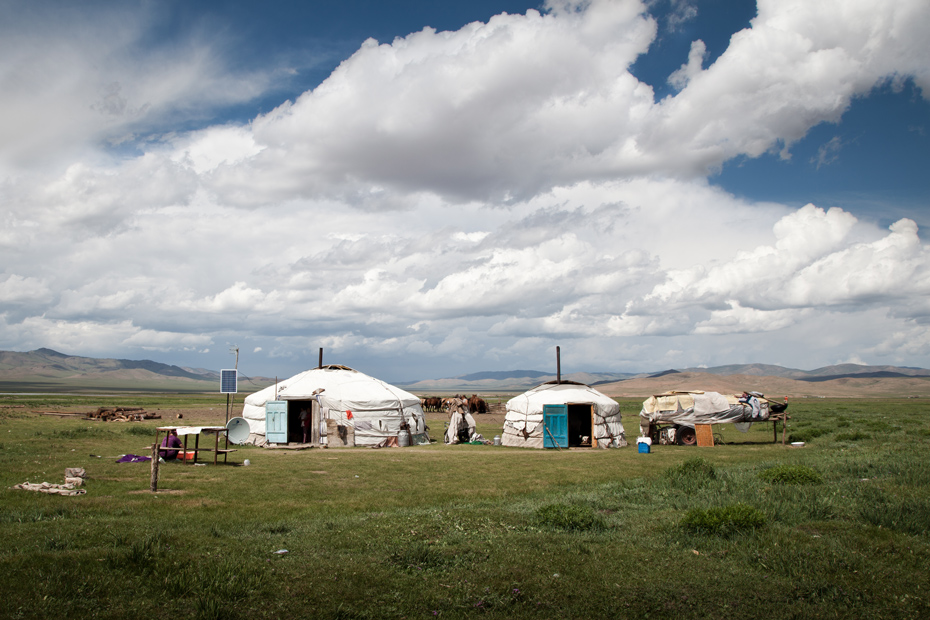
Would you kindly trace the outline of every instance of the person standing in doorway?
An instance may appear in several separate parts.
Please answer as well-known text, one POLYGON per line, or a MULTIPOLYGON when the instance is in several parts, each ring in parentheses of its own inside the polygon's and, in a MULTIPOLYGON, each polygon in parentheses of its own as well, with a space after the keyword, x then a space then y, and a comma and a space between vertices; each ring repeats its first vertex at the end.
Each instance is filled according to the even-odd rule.
POLYGON ((303 407, 300 412, 299 417, 300 423, 302 427, 303 431, 303 443, 308 443, 308 437, 310 434, 310 430, 312 419, 310 412, 307 407, 303 407))

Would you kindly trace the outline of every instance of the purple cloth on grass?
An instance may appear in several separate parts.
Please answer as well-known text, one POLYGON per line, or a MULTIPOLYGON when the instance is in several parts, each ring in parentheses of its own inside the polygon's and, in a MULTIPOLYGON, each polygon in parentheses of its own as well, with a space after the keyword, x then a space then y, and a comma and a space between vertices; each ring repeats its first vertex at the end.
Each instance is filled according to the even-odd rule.
POLYGON ((145 456, 141 456, 130 454, 126 454, 116 461, 118 463, 126 463, 147 462, 151 460, 151 457, 145 456))

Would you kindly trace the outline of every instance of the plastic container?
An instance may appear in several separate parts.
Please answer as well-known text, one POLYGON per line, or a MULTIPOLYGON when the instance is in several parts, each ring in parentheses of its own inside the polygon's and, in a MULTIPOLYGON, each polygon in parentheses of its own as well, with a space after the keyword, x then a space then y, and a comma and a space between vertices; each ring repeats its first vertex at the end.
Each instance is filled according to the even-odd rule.
POLYGON ((651 452, 651 443, 639 442, 638 445, 638 452, 641 453, 645 453, 647 454, 651 452))

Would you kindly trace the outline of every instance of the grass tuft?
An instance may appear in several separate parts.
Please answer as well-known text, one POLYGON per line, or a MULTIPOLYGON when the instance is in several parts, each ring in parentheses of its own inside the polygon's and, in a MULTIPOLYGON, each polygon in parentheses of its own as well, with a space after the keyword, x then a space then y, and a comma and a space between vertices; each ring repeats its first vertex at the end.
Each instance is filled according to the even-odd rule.
POLYGON ((710 534, 724 537, 736 533, 760 528, 766 524, 766 519, 764 514, 754 507, 740 503, 706 509, 695 508, 688 511, 680 523, 683 528, 693 533, 710 534))
POLYGON ((796 485, 813 484, 818 484, 822 482, 822 478, 820 474, 810 467, 799 465, 780 465, 765 469, 759 472, 758 477, 763 481, 774 484, 796 485))
POLYGON ((837 441, 859 441, 868 439, 872 438, 870 434, 855 430, 855 431, 837 434, 834 438, 837 441))
POLYGON ((422 541, 412 541, 391 552, 388 558, 388 563, 403 570, 413 573, 418 573, 422 571, 435 571, 442 572, 450 570, 470 570, 475 559, 473 554, 467 552, 461 553, 448 552, 422 541))
POLYGON ((222 601, 212 596, 201 596, 196 599, 194 607, 194 616, 196 620, 229 620, 235 617, 227 611, 222 601))
POLYGON ((889 495, 880 489, 872 487, 867 487, 862 494, 862 499, 859 503, 859 516, 866 522, 875 526, 914 535, 927 535, 930 531, 930 502, 910 497, 900 497, 889 495))
POLYGON ((44 549, 48 551, 60 551, 68 549, 70 545, 69 541, 59 535, 55 535, 51 536, 46 536, 44 540, 44 549))
POLYGON ((541 526, 570 531, 598 531, 606 528, 606 523, 603 517, 588 505, 557 503, 544 506, 536 510, 536 519, 541 526))
POLYGON ((62 520, 74 515, 74 509, 58 507, 60 508, 48 509, 38 508, 23 510, 16 510, 12 511, 0 510, 0 523, 33 523, 62 520))
POLYGON ((123 431, 126 434, 134 436, 154 437, 155 431, 153 427, 134 424, 130 424, 125 427, 123 431))
POLYGON ((704 458, 694 457, 674 466, 670 467, 663 472, 663 476, 672 487, 689 493, 693 493, 718 479, 718 472, 714 465, 704 458))
POLYGON ((795 430, 789 434, 788 441, 793 442, 809 442, 816 438, 829 434, 832 431, 817 427, 812 427, 795 430))
POLYGON ((293 531, 293 527, 287 522, 282 521, 272 524, 265 528, 265 531, 270 534, 277 534, 275 535, 287 534, 293 531))

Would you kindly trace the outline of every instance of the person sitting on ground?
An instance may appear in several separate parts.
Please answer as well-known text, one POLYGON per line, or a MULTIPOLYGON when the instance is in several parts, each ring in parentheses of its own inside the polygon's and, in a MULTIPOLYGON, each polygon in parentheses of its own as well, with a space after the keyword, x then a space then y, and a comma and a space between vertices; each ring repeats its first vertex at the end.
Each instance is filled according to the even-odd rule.
POLYGON ((167 461, 177 459, 182 443, 177 434, 176 429, 170 429, 162 442, 161 447, 164 448, 175 448, 173 449, 163 449, 158 452, 160 456, 167 461))

